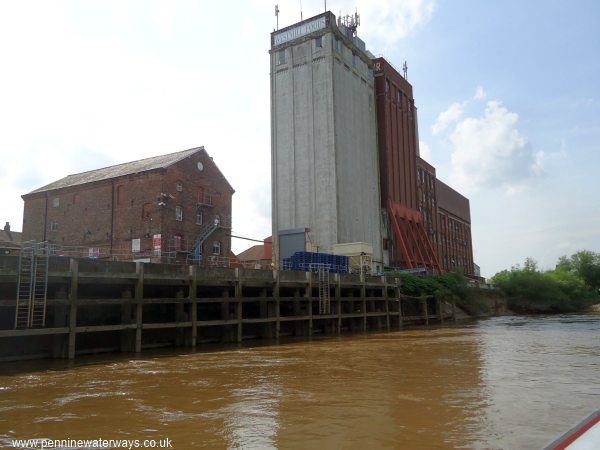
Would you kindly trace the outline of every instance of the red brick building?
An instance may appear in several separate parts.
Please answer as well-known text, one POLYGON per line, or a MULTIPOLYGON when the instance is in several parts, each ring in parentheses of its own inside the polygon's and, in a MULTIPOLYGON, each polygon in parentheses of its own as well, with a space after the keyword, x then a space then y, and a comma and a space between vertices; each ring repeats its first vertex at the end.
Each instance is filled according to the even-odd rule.
POLYGON ((417 111, 414 102, 412 85, 387 61, 382 57, 373 59, 374 66, 380 171, 381 206, 384 212, 384 252, 389 266, 412 269, 425 268, 433 272, 459 270, 468 275, 474 275, 470 225, 470 209, 468 199, 437 179, 434 167, 419 157, 417 111))
POLYGON ((57 254, 126 260, 132 259, 159 262, 211 264, 229 256, 231 248, 230 228, 233 189, 204 148, 199 147, 183 151, 71 175, 22 196, 24 201, 23 240, 46 241, 54 246, 57 254))
POLYGON ((9 222, 6 222, 3 229, 0 229, 0 255, 13 255, 15 256, 20 254, 21 238, 21 232, 11 231, 11 228, 9 222))

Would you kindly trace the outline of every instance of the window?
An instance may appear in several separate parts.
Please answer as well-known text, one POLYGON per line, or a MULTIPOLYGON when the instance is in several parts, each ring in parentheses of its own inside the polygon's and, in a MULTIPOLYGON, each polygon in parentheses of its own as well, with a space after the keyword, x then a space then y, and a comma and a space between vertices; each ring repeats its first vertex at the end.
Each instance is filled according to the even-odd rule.
POLYGON ((50 230, 53 231, 57 231, 59 227, 58 222, 59 221, 53 220, 50 224, 50 230))
POLYGON ((356 66, 356 54, 354 51, 352 54, 352 64, 355 68, 356 66))
POLYGON ((202 225, 203 221, 203 218, 202 211, 198 206, 196 213, 196 224, 198 225, 202 225))
POLYGON ((122 186, 117 186, 116 193, 116 201, 117 205, 119 205, 123 204, 124 200, 124 186, 120 185, 122 186))
POLYGON ((176 191, 178 192, 182 192, 183 190, 183 182, 181 181, 177 181, 176 184, 176 191))
POLYGON ((177 221, 182 221, 183 219, 183 208, 180 206, 176 206, 175 211, 175 217, 177 221))
POLYGON ((397 103, 400 103, 401 99, 400 95, 400 91, 399 88, 396 92, 396 99, 397 103))
POLYGON ((212 205, 212 197, 210 193, 205 191, 204 187, 199 187, 198 192, 198 203, 202 205, 212 205))
POLYGON ((335 50, 339 52, 341 48, 341 45, 339 37, 336 36, 335 38, 334 45, 335 50))
POLYGON ((174 235, 173 238, 174 246, 174 250, 177 251, 181 251, 182 249, 182 236, 180 235, 174 235))
POLYGON ((389 79, 386 78, 385 83, 385 91, 388 92, 390 91, 390 83, 389 79))
POLYGON ((220 255, 221 253, 221 245, 220 241, 214 241, 213 244, 212 253, 215 255, 220 255))
POLYGON ((151 212, 152 204, 150 203, 144 203, 142 206, 142 219, 148 220, 149 218, 151 221, 151 212))
POLYGON ((52 202, 52 206, 55 207, 55 208, 60 206, 60 199, 58 197, 54 197, 52 202))
POLYGON ((278 58, 277 65, 281 65, 285 63, 285 50, 283 49, 284 50, 279 50, 278 54, 278 58))
POLYGON ((373 78, 373 69, 372 67, 368 67, 368 78, 371 79, 373 78))
POLYGON ((76 194, 73 195, 73 204, 76 204, 80 202, 80 195, 76 193, 76 194))
POLYGON ((317 48, 321 48, 323 47, 322 36, 320 36, 315 38, 315 47, 317 48))

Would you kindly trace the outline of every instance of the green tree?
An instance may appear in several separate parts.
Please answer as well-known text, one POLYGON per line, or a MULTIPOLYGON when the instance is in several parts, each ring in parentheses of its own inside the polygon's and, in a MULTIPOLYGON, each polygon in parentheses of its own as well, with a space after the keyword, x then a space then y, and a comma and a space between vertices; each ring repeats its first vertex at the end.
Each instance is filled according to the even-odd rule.
POLYGON ((597 291, 600 290, 600 254, 585 250, 574 254, 569 258, 562 256, 559 260, 556 266, 557 270, 573 272, 579 275, 585 282, 589 286, 597 291))
POLYGON ((554 271, 539 271, 536 261, 532 258, 527 258, 523 266, 517 265, 512 267, 510 271, 505 270, 498 273, 492 278, 492 282, 504 292, 507 296, 509 307, 516 311, 527 312, 565 312, 582 310, 599 301, 597 289, 586 280, 593 280, 595 275, 595 255, 590 252, 580 252, 570 258, 564 257, 560 258, 554 271), (588 278, 584 277, 583 273, 587 274, 588 278))

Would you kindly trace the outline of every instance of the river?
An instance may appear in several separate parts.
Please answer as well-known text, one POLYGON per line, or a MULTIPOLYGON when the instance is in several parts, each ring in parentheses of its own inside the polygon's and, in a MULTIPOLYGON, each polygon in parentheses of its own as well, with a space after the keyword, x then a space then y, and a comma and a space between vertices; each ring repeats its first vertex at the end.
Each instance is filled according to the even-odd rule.
POLYGON ((210 347, 208 351, 189 352, 172 350, 155 353, 82 357, 73 362, 53 361, 5 363, 0 366, 0 445, 11 449, 11 439, 154 439, 156 445, 169 444, 178 449, 204 448, 361 449, 393 448, 406 449, 539 449, 600 406, 600 313, 577 315, 532 317, 512 316, 493 318, 453 326, 286 342, 275 345, 245 345, 241 347, 210 347))

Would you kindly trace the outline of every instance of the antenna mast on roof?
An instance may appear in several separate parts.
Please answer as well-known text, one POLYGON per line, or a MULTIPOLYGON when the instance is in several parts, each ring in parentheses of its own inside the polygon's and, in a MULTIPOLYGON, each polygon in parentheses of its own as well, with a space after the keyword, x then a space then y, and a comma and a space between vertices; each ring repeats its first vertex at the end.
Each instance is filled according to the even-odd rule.
POLYGON ((406 60, 405 61, 403 65, 403 70, 404 78, 407 79, 407 72, 408 68, 406 60))
POLYGON ((352 34, 352 35, 356 36, 357 29, 360 24, 360 17, 357 11, 357 9, 354 15, 348 15, 341 17, 341 24, 343 24, 352 34))
POLYGON ((277 31, 278 29, 278 19, 279 11, 278 4, 276 4, 275 7, 275 13, 277 24, 277 31))
POLYGON ((303 21, 303 17, 302 6, 302 1, 300 0, 300 7, 301 21, 303 21))

